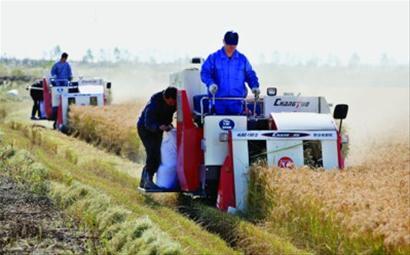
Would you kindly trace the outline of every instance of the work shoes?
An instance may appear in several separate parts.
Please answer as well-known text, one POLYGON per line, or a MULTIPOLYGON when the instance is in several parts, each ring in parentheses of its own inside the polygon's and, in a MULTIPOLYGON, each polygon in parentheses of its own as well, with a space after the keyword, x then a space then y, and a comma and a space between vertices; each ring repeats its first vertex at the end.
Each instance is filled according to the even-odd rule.
POLYGON ((153 176, 151 176, 148 172, 144 166, 144 168, 142 172, 140 183, 140 187, 147 190, 155 190, 160 189, 153 181, 153 176))
POLYGON ((145 184, 147 179, 149 179, 148 173, 145 167, 144 167, 142 171, 140 182, 140 185, 138 185, 142 188, 144 188, 145 184))
POLYGON ((142 187, 146 190, 151 190, 149 191, 156 190, 162 190, 161 188, 157 186, 154 182, 150 180, 146 180, 144 184, 144 187, 142 187))

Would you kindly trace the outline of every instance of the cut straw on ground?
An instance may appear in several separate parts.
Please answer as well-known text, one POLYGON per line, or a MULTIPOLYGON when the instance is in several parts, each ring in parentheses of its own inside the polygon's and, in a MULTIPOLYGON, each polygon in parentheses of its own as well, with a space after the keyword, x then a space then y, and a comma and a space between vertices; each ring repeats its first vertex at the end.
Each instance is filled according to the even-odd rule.
MULTIPOLYGON (((184 252, 199 254, 232 254, 237 253, 218 237, 205 231, 201 227, 177 212, 172 207, 178 208, 178 204, 170 204, 162 205, 151 197, 142 195, 136 192, 137 180, 130 177, 125 171, 119 170, 126 163, 111 162, 105 160, 104 152, 99 152, 94 148, 84 143, 49 130, 34 127, 28 128, 23 124, 12 123, 7 131, 10 135, 8 140, 18 146, 31 148, 37 157, 50 171, 50 175, 54 181, 68 185, 77 182, 104 192, 114 203, 121 205, 138 217, 148 216, 152 222, 179 244, 184 252), (83 159, 75 150, 82 151, 82 147, 90 148, 83 159), (67 149, 71 149, 69 158, 67 156, 67 149), (54 154, 51 160, 49 152, 54 154), (78 160, 67 160, 73 157, 78 160), (100 159, 96 162, 96 157, 100 159)), ((240 219, 227 214, 227 219, 234 219, 232 227, 239 223, 239 228, 233 228, 232 233, 237 234, 237 242, 230 242, 227 235, 219 233, 231 245, 240 251, 249 254, 261 254, 262 248, 266 252, 277 250, 293 250, 300 254, 307 253, 297 249, 290 243, 272 235, 254 225, 244 222, 240 219), (276 239, 269 240, 270 236, 276 239), (256 237, 253 233, 259 233, 256 237)), ((206 219, 211 222, 214 213, 221 214, 215 210, 211 213, 202 215, 202 221, 206 219)))

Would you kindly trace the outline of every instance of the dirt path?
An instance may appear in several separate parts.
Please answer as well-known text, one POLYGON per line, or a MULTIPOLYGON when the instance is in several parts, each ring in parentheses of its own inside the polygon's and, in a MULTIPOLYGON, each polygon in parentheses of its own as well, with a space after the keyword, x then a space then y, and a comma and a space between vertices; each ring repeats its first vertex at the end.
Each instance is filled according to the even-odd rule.
POLYGON ((87 252, 87 243, 91 237, 81 231, 57 209, 53 205, 50 199, 46 197, 40 197, 26 190, 21 185, 17 185, 13 180, 6 176, 0 174, 0 254, 83 254, 87 252))

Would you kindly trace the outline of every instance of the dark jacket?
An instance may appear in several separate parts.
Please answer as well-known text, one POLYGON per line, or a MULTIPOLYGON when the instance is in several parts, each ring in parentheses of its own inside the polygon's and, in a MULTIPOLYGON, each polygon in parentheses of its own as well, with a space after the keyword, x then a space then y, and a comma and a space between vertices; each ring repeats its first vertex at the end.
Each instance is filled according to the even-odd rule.
POLYGON ((31 85, 30 94, 33 100, 38 101, 44 100, 43 99, 43 81, 39 81, 31 85))
POLYGON ((155 133, 162 133, 162 131, 158 128, 162 125, 168 125, 172 123, 173 114, 175 113, 177 107, 167 105, 163 97, 163 90, 153 95, 150 100, 145 107, 141 114, 137 123, 138 128, 144 128, 149 131, 155 133))

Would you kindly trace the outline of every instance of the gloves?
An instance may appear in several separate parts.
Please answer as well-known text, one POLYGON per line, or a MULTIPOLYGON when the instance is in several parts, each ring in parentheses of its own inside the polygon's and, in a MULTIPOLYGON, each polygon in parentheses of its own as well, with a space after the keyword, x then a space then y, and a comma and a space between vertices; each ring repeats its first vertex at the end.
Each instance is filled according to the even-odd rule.
POLYGON ((260 95, 260 89, 257 87, 253 88, 252 87, 252 92, 256 98, 257 97, 260 95))
POLYGON ((213 95, 215 95, 218 89, 218 86, 215 84, 213 84, 209 86, 209 92, 213 95))

